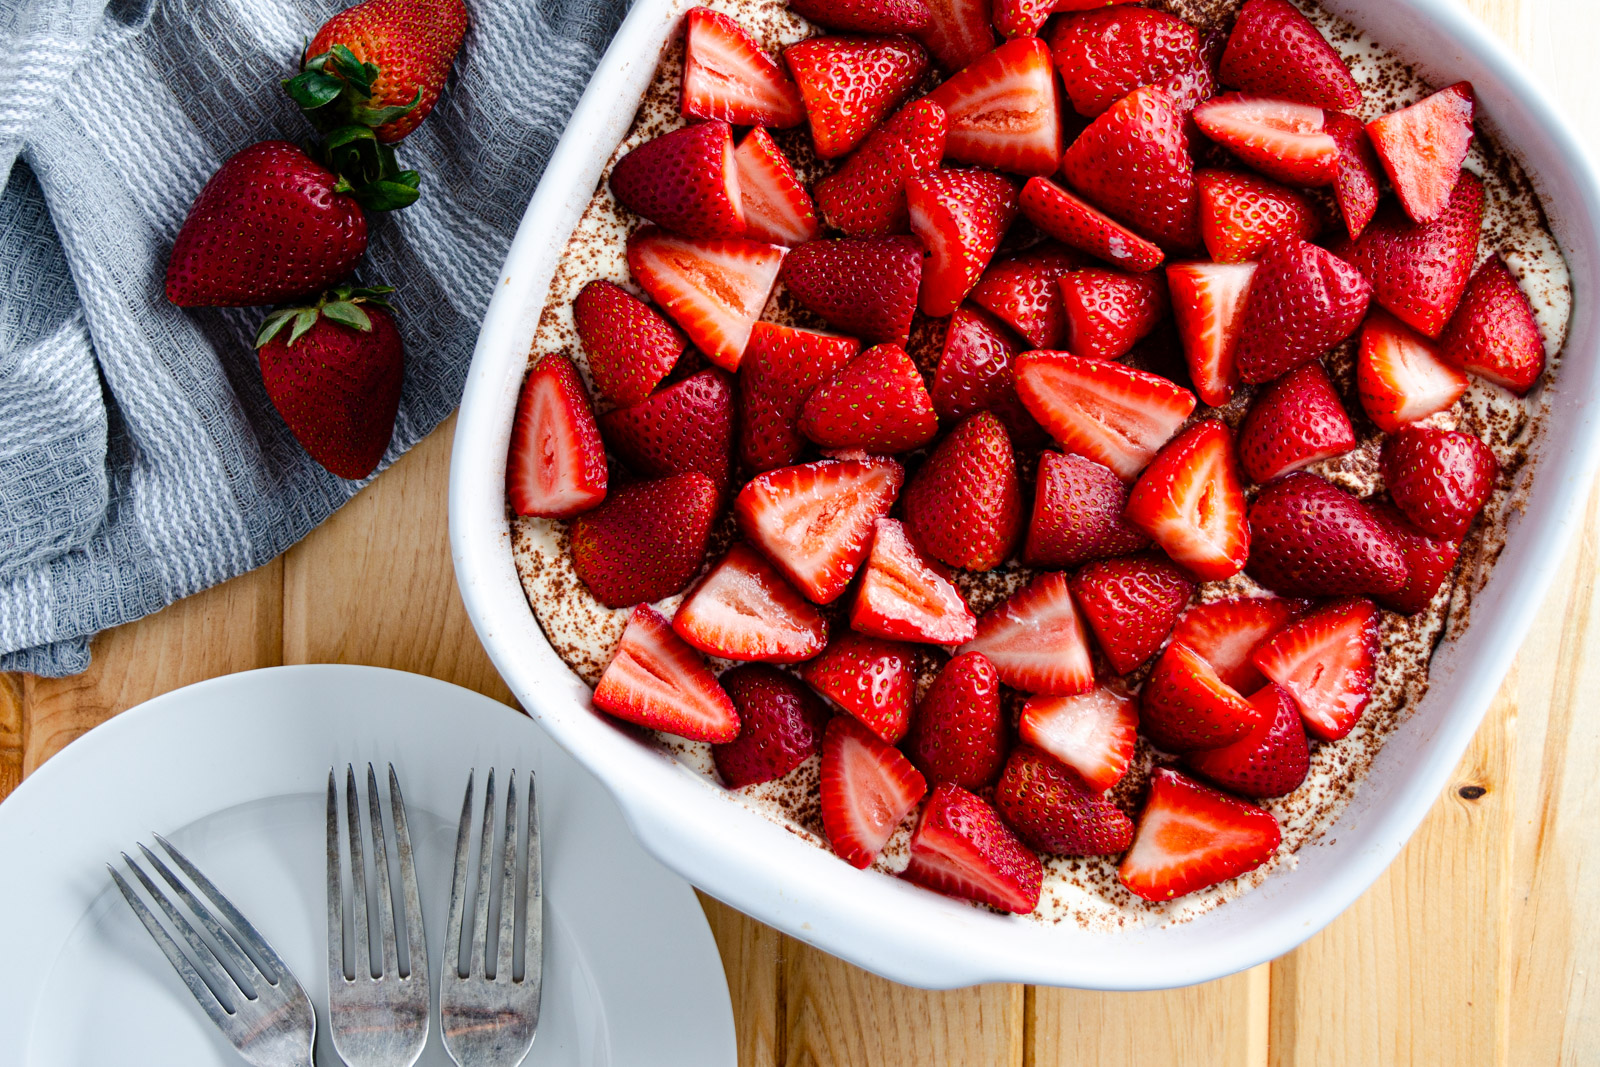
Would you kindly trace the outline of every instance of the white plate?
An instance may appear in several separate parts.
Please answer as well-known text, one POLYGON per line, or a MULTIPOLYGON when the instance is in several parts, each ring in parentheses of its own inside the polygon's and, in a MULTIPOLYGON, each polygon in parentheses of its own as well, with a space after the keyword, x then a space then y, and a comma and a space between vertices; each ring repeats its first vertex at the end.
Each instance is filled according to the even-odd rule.
MULTIPOLYGON (((520 713, 476 693, 429 678, 374 668, 329 665, 278 668, 228 676, 169 693, 117 717, 68 746, 0 806, 0 1062, 28 1067, 97 1067, 134 1062, 176 1067, 233 1067, 242 1062, 207 1020, 112 885, 103 864, 158 831, 169 837, 251 918, 305 986, 318 1013, 317 1061, 339 1064, 327 1036, 323 817, 328 767, 394 762, 405 794, 423 900, 433 986, 437 991, 456 825, 469 768, 536 771, 548 905, 541 1026, 527 1065, 735 1064, 735 1036, 725 976, 706 921, 690 886, 641 852, 605 790, 520 713)), ((436 1010, 421 1066, 450 1064, 439 1041, 436 1010)))

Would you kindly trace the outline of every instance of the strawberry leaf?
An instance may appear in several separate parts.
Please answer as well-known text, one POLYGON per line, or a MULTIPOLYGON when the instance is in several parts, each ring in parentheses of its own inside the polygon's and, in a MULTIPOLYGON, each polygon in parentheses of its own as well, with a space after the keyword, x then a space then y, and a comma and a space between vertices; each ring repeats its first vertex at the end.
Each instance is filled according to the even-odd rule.
POLYGON ((418 185, 421 178, 416 171, 405 171, 391 179, 372 182, 353 188, 352 194, 364 209, 370 211, 385 211, 403 208, 416 201, 420 195, 418 185))
POLYGON ((308 308, 298 309, 294 314, 294 325, 287 343, 291 346, 316 324, 318 313, 317 308, 308 308))
POLYGON ((346 326, 365 332, 370 332, 372 328, 371 319, 357 304, 346 301, 336 301, 322 306, 322 312, 325 317, 346 326))
POLYGON ((337 99, 343 88, 343 83, 337 78, 315 71, 308 70, 282 81, 284 89, 294 102, 303 109, 309 111, 322 107, 337 99))
POLYGON ((276 310, 269 314, 262 324, 255 339, 255 347, 259 348, 264 346, 272 340, 290 320, 300 313, 300 309, 294 308, 276 310))

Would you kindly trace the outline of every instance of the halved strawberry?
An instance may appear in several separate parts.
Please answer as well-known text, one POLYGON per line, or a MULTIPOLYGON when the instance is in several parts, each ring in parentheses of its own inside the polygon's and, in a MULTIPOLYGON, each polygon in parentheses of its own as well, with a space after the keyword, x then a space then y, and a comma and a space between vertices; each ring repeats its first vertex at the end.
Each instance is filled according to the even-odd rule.
POLYGON ((746 135, 735 151, 741 207, 745 221, 744 236, 753 240, 793 247, 821 236, 821 227, 815 205, 790 163, 764 128, 756 127, 746 135))
POLYGON ((1005 38, 1036 36, 1052 13, 1083 11, 1109 5, 1132 3, 1136 0, 993 0, 993 24, 1005 38))
POLYGON ((1034 418, 1067 450, 1104 464, 1125 481, 1132 481, 1186 420, 1196 404, 1194 395, 1163 377, 1114 363, 1057 352, 1025 352, 1015 363, 1018 394, 1034 418))
POLYGON ((910 645, 845 630, 835 634, 820 655, 802 665, 800 677, 887 743, 894 744, 902 739, 910 725, 916 681, 913 665, 915 653, 910 645))
POLYGON ((927 28, 932 18, 927 0, 789 0, 789 8, 808 20, 838 31, 875 34, 913 33, 927 28))
POLYGON ((1119 675, 1139 669, 1162 645, 1195 589, 1195 582, 1179 568, 1160 556, 1151 554, 1092 561, 1081 568, 1071 580, 1072 591, 1110 664, 1119 675))
POLYGON ((608 184, 619 205, 687 238, 729 238, 746 236, 746 223, 741 202, 741 188, 730 126, 722 120, 712 120, 673 130, 640 144, 615 163, 608 184))
POLYGON ((1304 601, 1266 596, 1230 598, 1193 605, 1181 616, 1172 631, 1171 640, 1186 646, 1202 657, 1224 683, 1240 693, 1253 693, 1266 683, 1250 658, 1255 649, 1285 626, 1305 605, 1304 601))
POLYGON ((1436 595, 1454 570, 1460 554, 1459 540, 1432 537, 1422 532, 1391 503, 1381 501, 1373 507, 1396 538, 1407 565, 1407 582, 1397 593, 1377 598, 1384 607, 1401 614, 1413 615, 1429 609, 1436 595))
POLYGON ((1004 427, 992 413, 980 412, 970 416, 943 438, 907 485, 902 503, 907 531, 920 548, 942 563, 969 570, 988 571, 1000 565, 1010 554, 1020 533, 1022 521, 1022 495, 1011 445, 1004 427))
POLYGON ((906 179, 938 167, 944 152, 947 122, 942 108, 925 98, 913 101, 872 133, 838 170, 816 182, 813 190, 817 205, 829 224, 855 237, 877 237, 907 231, 909 220, 905 191, 906 179))
POLYGON ((1219 73, 1224 84, 1259 95, 1277 97, 1320 108, 1355 109, 1362 103, 1362 93, 1344 61, 1304 15, 1287 0, 1247 0, 1240 12, 1223 53, 1219 73))
POLYGON ((1357 445, 1353 426, 1320 360, 1302 365, 1259 391, 1239 429, 1239 452, 1243 471, 1251 481, 1262 484, 1318 461, 1348 452, 1357 445))
POLYGON ((995 803, 1002 817, 1030 847, 1048 853, 1067 856, 1088 856, 1122 852, 1132 840, 1133 825, 1128 816, 1106 797, 1090 788, 1075 772, 1039 750, 1021 746, 1011 753, 996 788, 995 803))
POLYGON ((1101 687, 1082 694, 1060 697, 1034 696, 1025 702, 1019 721, 1019 736, 1022 741, 1043 751, 1075 770, 1093 789, 1106 791, 1123 779, 1137 746, 1138 705, 1132 697, 1115 689, 1101 687))
POLYGON ((1362 406, 1375 425, 1390 433, 1453 405, 1468 388, 1467 375, 1442 361, 1434 344, 1384 311, 1372 313, 1363 328, 1357 368, 1357 384, 1362 406))
POLYGON ((673 630, 695 647, 708 654, 734 660, 791 663, 806 660, 820 652, 826 644, 827 623, 814 606, 804 600, 770 563, 748 546, 737 542, 681 604, 672 622, 673 630))
POLYGON ((1032 451, 1042 444, 1046 436, 1024 407, 1016 393, 1013 364, 1014 356, 1022 347, 1000 323, 980 309, 964 304, 955 311, 948 322, 938 367, 930 391, 935 409, 942 421, 953 424, 978 411, 990 410, 1005 424, 1016 452, 1032 451))
POLYGON ((904 755, 848 716, 835 716, 828 724, 824 737, 819 790, 823 827, 836 854, 858 869, 870 866, 898 824, 927 793, 927 782, 904 755))
POLYGON ((1153 668, 1141 692, 1141 728, 1150 741, 1167 752, 1181 753, 1197 749, 1215 748, 1241 739, 1259 724, 1262 710, 1249 704, 1237 691, 1223 682, 1209 663, 1193 650, 1179 643, 1169 643, 1153 668))
POLYGON ((1195 122, 1210 139, 1228 149, 1245 164, 1272 179, 1294 185, 1318 186, 1331 184, 1336 177, 1339 153, 1337 143, 1327 130, 1324 110, 1312 106, 1239 93, 1226 93, 1200 104, 1192 113, 1195 122))
POLYGON ((1109 468, 1080 456, 1047 451, 1040 455, 1031 517, 1021 558, 1028 566, 1056 568, 1071 567, 1092 559, 1125 555, 1143 548, 1149 542, 1142 532, 1126 522, 1123 516, 1129 489, 1109 468))
POLYGON ((1125 515, 1130 523, 1147 533, 1170 557, 1200 579, 1216 582, 1241 571, 1248 557, 1250 540, 1243 489, 1232 431, 1220 420, 1208 419, 1195 424, 1167 444, 1143 472, 1130 495, 1125 515))
POLYGON ((1007 744, 1006 729, 1000 705, 1000 679, 993 665, 979 652, 964 652, 951 659, 938 673, 916 710, 904 748, 914 765, 935 785, 947 782, 976 790, 992 783, 1004 764, 1007 744))
POLYGON ((1540 378, 1545 364, 1545 347, 1530 301, 1498 254, 1487 259, 1471 280, 1441 340, 1439 355, 1445 362, 1524 396, 1540 378))
POLYGON ((1134 233, 1047 178, 1034 176, 1024 186, 1020 198, 1021 211, 1040 231, 1070 247, 1080 250, 1128 271, 1139 272, 1152 270, 1162 263, 1164 254, 1159 247, 1134 233))
POLYGON ((1206 247, 1217 263, 1240 263, 1255 260, 1273 240, 1288 235, 1310 240, 1320 228, 1320 219, 1308 200, 1292 190, 1254 175, 1239 171, 1201 170, 1196 173, 1200 200, 1200 228, 1206 247))
POLYGON ((879 519, 870 557, 849 616, 851 628, 869 635, 921 643, 957 645, 972 639, 976 631, 976 621, 962 596, 939 569, 919 552, 899 522, 890 519, 879 519))
POLYGON ((690 583, 705 557, 713 522, 719 509, 722 487, 700 472, 689 472, 651 481, 631 483, 615 490, 602 506, 575 519, 570 530, 570 552, 576 574, 598 601, 612 609, 658 600, 682 591, 690 583))
POLYGON ((1016 914, 1027 914, 1035 909, 1042 888, 1043 868, 1037 855, 1021 843, 990 806, 968 791, 948 783, 935 788, 923 810, 911 840, 910 861, 902 877, 937 892, 982 903, 1016 914))
POLYGON ((1253 384, 1269 381, 1324 354, 1357 331, 1368 305, 1372 289, 1360 271, 1327 251, 1293 236, 1274 241, 1261 257, 1246 306, 1237 358, 1241 380, 1253 384))
POLYGON ((1050 50, 1066 91, 1079 115, 1094 118, 1135 88, 1162 82, 1195 66, 1200 61, 1201 37, 1193 27, 1174 15, 1140 7, 1107 7, 1076 14, 1058 22, 1049 34, 1050 50))
POLYGON ((990 17, 990 0, 927 0, 931 18, 928 26, 916 35, 947 71, 958 71, 975 61, 995 47, 995 36, 990 17))
POLYGON ((1185 754, 1184 762, 1193 771, 1210 782, 1239 795, 1251 798, 1278 797, 1292 792, 1303 783, 1309 768, 1309 747, 1305 729, 1295 704, 1286 689, 1269 683, 1249 698, 1249 703, 1262 711, 1259 723, 1250 733, 1229 745, 1185 754))
POLYGON ((1060 280, 1066 272, 1080 265, 1079 258, 1055 245, 1047 243, 991 264, 968 295, 971 301, 994 314, 1022 335, 1036 348, 1061 348, 1066 327, 1060 280))
POLYGON ((1263 585, 1283 595, 1334 596, 1349 594, 1391 595, 1406 585, 1406 565, 1397 540, 1369 505, 1318 475, 1301 470, 1275 480, 1260 491, 1250 506, 1251 555, 1246 571, 1263 585))
POLYGON ((915 238, 904 236, 812 241, 793 250, 785 259, 779 278, 801 304, 822 317, 831 327, 869 343, 892 342, 903 346, 909 338, 911 321, 916 308, 922 272, 923 251, 915 238))
POLYGON ((606 496, 608 479, 603 443, 584 387, 573 365, 564 355, 553 353, 543 356, 523 382, 514 417, 507 466, 507 495, 515 514, 551 518, 569 518, 599 506, 606 496))
POLYGON ((1417 103, 1367 123, 1366 129, 1378 156, 1393 183, 1400 202, 1413 221, 1427 224, 1446 210, 1473 137, 1475 98, 1471 82, 1463 81, 1439 91, 1417 103))
POLYGON ((1065 573, 1045 573, 979 617, 976 636, 959 651, 983 653, 1006 685, 1031 693, 1066 695, 1081 693, 1093 687, 1094 675, 1086 629, 1073 601, 1065 573))
POLYGON ((817 387, 804 402, 798 426, 804 435, 826 449, 860 449, 874 453, 897 453, 917 449, 929 443, 938 431, 938 420, 920 372, 905 351, 897 344, 881 344, 862 352, 830 379, 817 387))
POLYGON ((718 681, 733 701, 740 720, 739 736, 732 741, 712 746, 713 762, 725 784, 732 789, 772 781, 790 772, 819 750, 830 714, 821 701, 792 675, 765 664, 744 664, 723 672, 718 681))
POLYGON ((703 7, 695 7, 686 14, 686 47, 681 103, 683 116, 723 120, 736 125, 756 125, 783 128, 799 125, 806 117, 798 88, 732 17, 703 7))
POLYGON ((763 321, 754 324, 739 381, 740 401, 740 453, 745 465, 758 472, 793 463, 804 450, 805 444, 797 425, 806 396, 818 385, 831 377, 859 352, 859 343, 852 338, 790 328, 763 321))
POLYGON ((1333 190, 1351 240, 1358 239, 1376 212, 1380 195, 1380 165, 1363 125, 1359 120, 1342 112, 1326 111, 1326 128, 1337 144, 1339 153, 1333 186, 1333 190))
POLYGON ((1023 38, 1007 42, 955 74, 929 94, 929 98, 943 108, 948 120, 946 157, 954 161, 1022 174, 1051 174, 1057 169, 1062 151, 1061 121, 1057 104, 1054 72, 1049 49, 1038 38, 1023 38))
POLYGON ((731 372, 738 369, 752 327, 763 311, 776 279, 784 253, 783 248, 743 239, 691 239, 674 235, 647 225, 631 234, 627 243, 628 266, 634 278, 713 363, 731 372))
POLYGON ((634 608, 614 656, 599 679, 592 698, 597 709, 645 728, 661 730, 693 741, 731 742, 740 732, 740 722, 734 704, 701 657, 672 631, 665 618, 646 604, 634 608))
POLYGON ((1421 426, 1410 426, 1385 441, 1381 459, 1382 472, 1395 505, 1423 532, 1434 538, 1461 539, 1492 492, 1501 470, 1493 451, 1479 438, 1470 434, 1421 426))
POLYGON ((1258 267, 1255 263, 1227 264, 1189 262, 1170 265, 1166 271, 1171 306, 1190 375, 1202 402, 1217 407, 1229 401, 1239 380, 1236 358, 1251 283, 1258 267))
POLYGON ((665 388, 637 404, 607 412, 598 419, 605 444, 635 472, 648 477, 660 477, 693 470, 706 474, 720 487, 728 486, 732 462, 734 430, 734 400, 732 383, 724 371, 709 368, 665 388))
POLYGON ((1115 360, 1126 354, 1141 339, 1152 331, 1166 312, 1169 304, 1163 275, 1152 272, 1132 274, 1097 267, 1087 267, 1063 275, 1060 281, 1066 324, 1066 347, 1075 354, 1092 359, 1115 360))
POLYGON ((911 177, 904 183, 911 227, 929 253, 923 271, 920 302, 923 312, 933 318, 951 314, 981 275, 1018 212, 1016 190, 1008 179, 988 171, 943 169, 911 177))
POLYGON ((1136 829, 1134 841, 1118 868, 1119 879, 1133 894, 1157 903, 1192 893, 1253 870, 1272 857, 1281 842, 1281 831, 1275 817, 1267 811, 1204 786, 1173 769, 1162 767, 1153 772, 1150 792, 1136 829))
POLYGON ((587 283, 573 302, 574 321, 587 358, 588 366, 598 391, 618 405, 629 406, 644 400, 670 372, 684 351, 686 339, 668 320, 623 288, 602 278, 587 283))
POLYGON ((1101 115, 1067 148, 1062 160, 1062 171, 1067 183, 1091 203, 1161 245, 1183 249, 1198 248, 1197 195, 1185 115, 1169 92, 1149 85, 1129 93, 1101 115))
POLYGON ((928 54, 918 43, 904 36, 876 37, 819 36, 803 40, 784 49, 784 59, 798 85, 809 121, 816 153, 821 159, 833 159, 850 153, 897 106, 928 69, 928 54))
POLYGON ((1324 740, 1335 740, 1347 736, 1370 702, 1379 638, 1379 611, 1369 599, 1348 598, 1334 601, 1294 621, 1255 651, 1251 659, 1263 675, 1289 692, 1300 712, 1308 732, 1324 740))

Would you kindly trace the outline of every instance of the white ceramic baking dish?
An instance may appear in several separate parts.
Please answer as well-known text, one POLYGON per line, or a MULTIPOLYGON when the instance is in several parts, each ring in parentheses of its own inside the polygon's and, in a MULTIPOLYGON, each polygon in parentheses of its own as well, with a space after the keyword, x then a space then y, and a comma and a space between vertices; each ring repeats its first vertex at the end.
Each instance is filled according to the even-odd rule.
POLYGON ((644 847, 706 892, 786 933, 896 981, 937 989, 999 980, 1104 989, 1146 989, 1202 982, 1272 959, 1304 941, 1350 905, 1388 865, 1427 812, 1462 756, 1545 594, 1594 473, 1600 430, 1600 318, 1591 302, 1600 261, 1600 191, 1584 149, 1537 85, 1456 0, 1325 0, 1326 5, 1411 60, 1434 85, 1470 78, 1487 121, 1535 176, 1572 274, 1576 304, 1547 431, 1537 452, 1526 507, 1486 588, 1474 603, 1470 629, 1436 654, 1428 697, 1384 746, 1355 798, 1324 842, 1301 848, 1295 868, 1276 872, 1259 889, 1185 924, 1105 933, 999 915, 940 897, 890 877, 857 871, 758 815, 673 760, 616 729, 591 710, 589 691, 548 645, 524 597, 512 560, 503 482, 510 424, 539 312, 566 239, 589 201, 606 160, 629 126, 664 41, 692 0, 638 0, 597 70, 522 221, 483 325, 463 398, 452 458, 449 520, 456 571, 468 612, 497 667, 536 721, 612 790, 644 847))

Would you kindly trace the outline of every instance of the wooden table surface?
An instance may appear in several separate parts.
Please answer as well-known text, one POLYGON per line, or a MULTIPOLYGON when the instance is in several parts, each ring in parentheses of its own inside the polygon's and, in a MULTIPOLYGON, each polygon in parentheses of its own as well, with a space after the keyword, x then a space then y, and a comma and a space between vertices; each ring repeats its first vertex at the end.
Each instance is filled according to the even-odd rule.
MULTIPOLYGON (((1600 718, 1600 495, 1590 494, 1583 527, 1524 648, 1459 769, 1414 839, 1357 905, 1298 950, 1246 973, 1187 990, 1109 995, 1008 985, 930 994, 880 980, 702 897, 724 959, 738 1025, 741 1067, 776 1065, 1187 1065, 1226 1067, 1349 1064, 1600 1064, 1600 955, 1600 718)), ((172 689, 225 673, 280 664, 323 662, 370 664, 429 674, 512 701, 473 634, 455 589, 447 542, 446 490, 453 418, 312 535, 274 563, 97 638, 89 672, 62 681, 0 674, 0 798, 66 743, 120 711, 172 689)), ((1600 95, 1590 86, 1600 45, 1600 11, 1591 0, 1461 0, 1527 58, 1595 147, 1600 145, 1600 95)))

